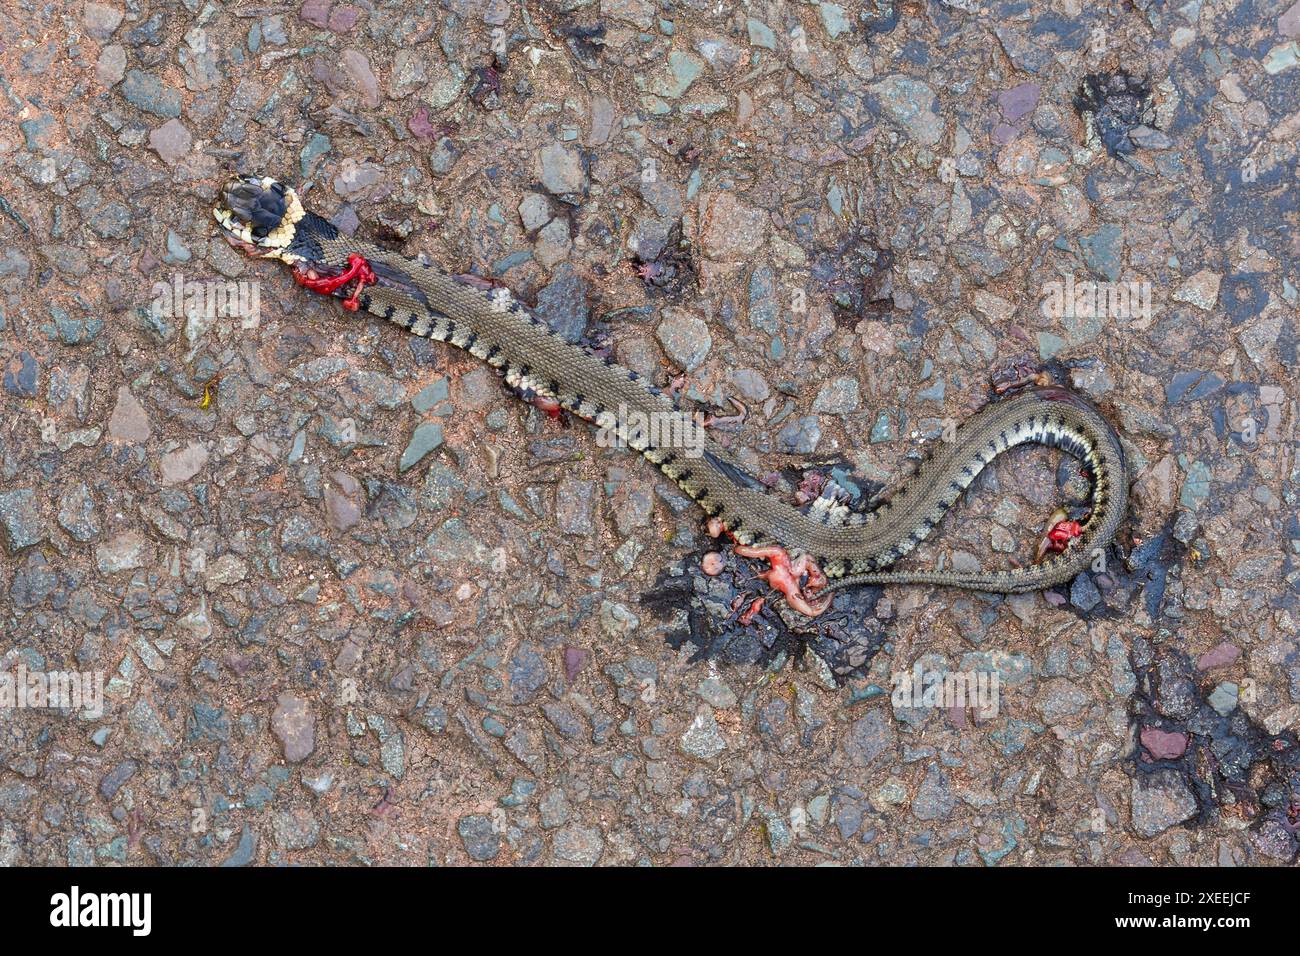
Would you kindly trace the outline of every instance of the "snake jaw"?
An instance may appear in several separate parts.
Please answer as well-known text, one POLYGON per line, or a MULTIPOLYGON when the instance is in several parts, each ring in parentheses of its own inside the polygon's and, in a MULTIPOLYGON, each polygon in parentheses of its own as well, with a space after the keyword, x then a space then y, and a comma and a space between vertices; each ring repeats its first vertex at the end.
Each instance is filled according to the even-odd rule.
MULTIPOLYGON (((268 257, 268 253, 240 237, 223 224, 220 233, 221 237, 233 248, 249 257, 260 258, 268 257)), ((222 210, 214 209, 213 213, 220 224, 222 210)))

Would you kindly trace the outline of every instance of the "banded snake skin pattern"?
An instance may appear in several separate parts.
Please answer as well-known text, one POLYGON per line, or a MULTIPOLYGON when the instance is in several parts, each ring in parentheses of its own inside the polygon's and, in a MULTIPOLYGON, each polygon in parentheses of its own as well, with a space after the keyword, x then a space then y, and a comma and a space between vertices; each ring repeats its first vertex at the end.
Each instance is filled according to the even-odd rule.
POLYGON ((1122 444, 1105 418, 1083 398, 1061 386, 1038 387, 990 403, 957 427, 953 441, 941 441, 919 470, 868 513, 855 512, 821 497, 805 512, 782 500, 658 388, 634 371, 563 339, 501 287, 487 288, 367 242, 343 236, 328 220, 306 210, 293 190, 268 177, 244 176, 231 182, 214 214, 229 240, 253 256, 278 259, 314 274, 341 275, 361 256, 372 271, 370 284, 358 283, 348 303, 414 334, 454 345, 501 370, 512 387, 552 399, 573 415, 615 432, 665 474, 742 545, 773 543, 816 560, 830 581, 823 593, 858 584, 922 584, 1000 593, 1024 593, 1067 583, 1111 543, 1127 511, 1129 480, 1122 444), (1070 547, 1037 563, 1000 570, 891 570, 937 527, 946 513, 995 457, 1030 442, 1057 448, 1082 460, 1092 481, 1091 507, 1070 547), (650 444, 645 434, 625 429, 619 410, 679 418, 680 434, 692 434, 697 456, 650 444))

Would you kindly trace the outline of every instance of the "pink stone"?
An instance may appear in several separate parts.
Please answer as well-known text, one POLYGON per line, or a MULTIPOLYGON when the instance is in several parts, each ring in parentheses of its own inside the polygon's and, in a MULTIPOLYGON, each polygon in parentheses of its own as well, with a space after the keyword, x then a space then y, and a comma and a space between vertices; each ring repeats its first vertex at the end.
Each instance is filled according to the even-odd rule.
POLYGON ((1140 733, 1140 740, 1143 746, 1157 759, 1171 759, 1179 757, 1185 752, 1188 740, 1185 734, 1173 732, 1168 732, 1152 727, 1144 727, 1140 733))
POLYGON ((141 404, 131 392, 128 386, 119 386, 117 394, 117 402, 111 415, 108 428, 110 437, 114 440, 132 444, 145 442, 150 438, 151 430, 148 416, 141 404))
POLYGON ((1281 35, 1291 38, 1300 38, 1300 0, 1299 0, 1280 16, 1277 22, 1277 29, 1281 35))
POLYGON ((1006 145, 1014 141, 1019 134, 1019 129, 1006 123, 999 123, 992 132, 991 137, 993 142, 999 145, 1006 145))
POLYGON ((164 162, 171 165, 189 153, 192 145, 192 137, 187 128, 177 119, 172 119, 150 132, 149 137, 150 145, 164 162))
POLYGON ((305 0, 300 10, 300 18, 313 25, 322 28, 327 28, 329 24, 329 13, 334 0, 305 0))
POLYGON ((335 6, 330 12, 328 19, 328 28, 335 33, 344 33, 351 29, 357 22, 360 16, 361 10, 355 6, 347 5, 335 6))
POLYGON ((1231 664, 1239 658, 1242 652, 1239 647, 1229 642, 1223 642, 1200 657, 1197 663, 1198 670, 1204 671, 1231 664))
POLYGON ((573 682, 584 665, 589 655, 587 650, 567 645, 564 650, 564 664, 566 679, 569 683, 573 682))
POLYGON ((1025 83, 999 93, 997 99, 1004 118, 1009 123, 1014 123, 1018 120, 1032 111, 1038 103, 1040 95, 1040 85, 1032 83, 1025 83))
POLYGON ((377 81, 366 57, 358 50, 350 48, 344 50, 340 56, 340 63, 344 71, 351 80, 354 87, 360 94, 363 104, 371 108, 379 106, 380 98, 377 81))
POLYGON ((966 729, 968 725, 967 718, 966 707, 961 705, 954 705, 948 709, 947 714, 949 722, 956 729, 966 729))
POLYGON ((715 576, 721 572, 725 565, 725 558, 718 552, 709 552, 702 557, 701 565, 701 569, 706 575, 715 576))
POLYGON ((272 732, 280 742, 286 761, 299 762, 310 756, 314 749, 315 716, 307 700, 286 692, 279 695, 276 708, 271 719, 272 732))
POLYGON ((340 532, 346 531, 357 524, 361 517, 359 508, 351 499, 331 488, 326 490, 324 496, 327 520, 331 527, 340 532))
POLYGON ((429 120, 427 108, 421 107, 415 111, 408 121, 408 128, 412 134, 421 139, 434 139, 438 131, 429 120))

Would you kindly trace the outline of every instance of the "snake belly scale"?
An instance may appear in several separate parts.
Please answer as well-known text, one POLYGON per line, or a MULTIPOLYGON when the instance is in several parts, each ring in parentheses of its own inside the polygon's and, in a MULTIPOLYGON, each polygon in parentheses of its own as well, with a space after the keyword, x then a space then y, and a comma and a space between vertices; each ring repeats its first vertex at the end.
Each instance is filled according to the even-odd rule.
POLYGON ((358 283, 349 303, 415 334, 455 345, 503 371, 510 385, 553 400, 574 415, 610 430, 660 469, 743 545, 774 543, 818 561, 829 580, 826 592, 854 584, 924 584, 1002 593, 1021 593, 1062 585, 1090 565, 1111 542, 1127 512, 1128 476, 1122 444, 1106 419, 1081 397, 1062 387, 1039 387, 990 403, 957 427, 953 441, 943 441, 914 475, 869 513, 854 512, 820 498, 805 512, 780 499, 747 471, 743 464, 653 384, 631 370, 563 339, 502 288, 484 287, 367 242, 342 236, 330 222, 304 209, 295 192, 270 178, 243 176, 229 184, 215 213, 228 239, 253 255, 278 259, 314 274, 340 275, 360 256, 370 269, 366 284, 358 283), (890 570, 928 536, 986 466, 1010 448, 1033 443, 1059 448, 1084 462, 1092 479, 1091 508, 1069 548, 1035 564, 1003 570, 890 570), (630 412, 677 417, 678 433, 693 435, 692 454, 651 444, 645 433, 624 427, 630 412))

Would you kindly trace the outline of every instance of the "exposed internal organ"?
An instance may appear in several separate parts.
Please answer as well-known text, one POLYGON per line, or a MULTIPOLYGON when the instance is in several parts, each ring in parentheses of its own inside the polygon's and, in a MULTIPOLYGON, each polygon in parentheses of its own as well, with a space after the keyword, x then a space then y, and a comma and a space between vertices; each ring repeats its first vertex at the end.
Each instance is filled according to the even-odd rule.
POLYGON ((1049 554, 1064 552, 1074 538, 1080 537, 1083 533, 1081 523, 1076 520, 1066 520, 1062 511, 1059 511, 1052 516, 1052 523, 1044 538, 1040 541, 1037 551, 1035 560, 1040 561, 1049 554))
POLYGON ((357 311, 360 306, 359 297, 365 286, 376 284, 377 278, 368 262, 362 255, 353 254, 348 256, 348 267, 337 276, 321 276, 312 269, 295 269, 293 274, 298 283, 311 290, 322 294, 331 295, 351 282, 355 280, 356 284, 350 296, 342 302, 343 307, 351 311, 357 311))
MULTIPOLYGON (((767 561, 770 569, 758 573, 757 577, 782 594, 792 609, 808 617, 817 617, 830 608, 833 598, 832 594, 817 595, 829 581, 814 559, 804 554, 793 560, 786 549, 778 545, 747 545, 736 543, 733 550, 740 557, 767 561)), ((764 599, 760 598, 740 616, 741 623, 750 623, 761 609, 764 599)), ((707 525, 708 533, 715 538, 727 530, 719 518, 711 518, 707 525)))

